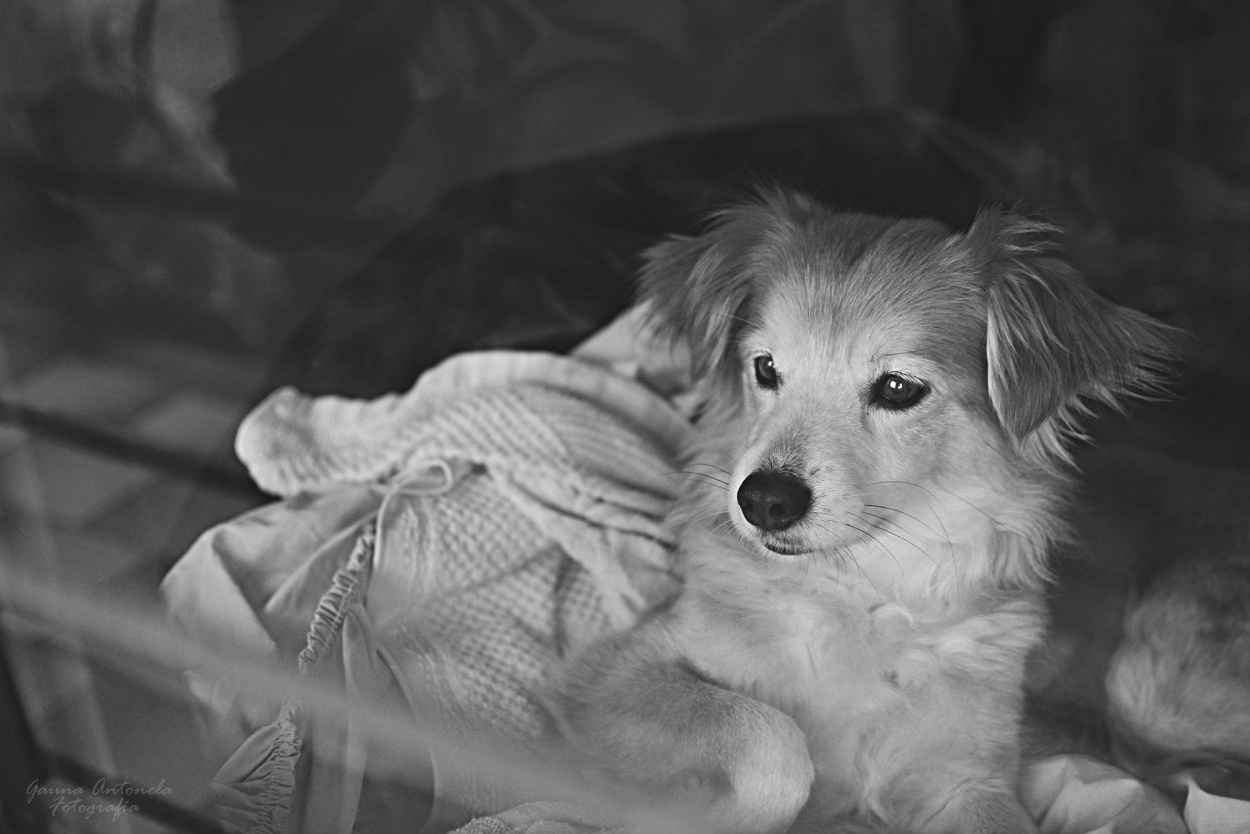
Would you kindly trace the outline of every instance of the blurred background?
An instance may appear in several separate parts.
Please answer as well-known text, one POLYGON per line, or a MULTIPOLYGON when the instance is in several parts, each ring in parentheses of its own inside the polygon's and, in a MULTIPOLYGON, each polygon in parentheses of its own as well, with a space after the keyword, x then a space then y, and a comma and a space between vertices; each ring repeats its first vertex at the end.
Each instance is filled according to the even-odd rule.
POLYGON ((174 647, 119 650, 135 633, 108 640, 112 614, 156 612, 159 579, 204 529, 266 501, 234 458, 231 445, 240 417, 277 385, 360 397, 407 389, 420 372, 450 353, 484 346, 567 350, 626 307, 638 251, 664 232, 690 230, 701 210, 757 181, 782 180, 842 207, 968 223, 979 204, 994 201, 1047 211, 1066 227, 1073 256, 1099 291, 1196 334, 1185 398, 1144 421, 1105 429, 1206 465, 1250 467, 1244 419, 1250 356, 1250 5, 1232 0, 631 0, 8 0, 0 6, 0 551, 6 572, 3 747, 25 754, 5 758, 0 811, 22 825, 117 830, 117 823, 31 814, 24 788, 50 775, 172 784, 171 805, 196 806, 213 762, 203 762, 182 691, 160 668, 174 647))

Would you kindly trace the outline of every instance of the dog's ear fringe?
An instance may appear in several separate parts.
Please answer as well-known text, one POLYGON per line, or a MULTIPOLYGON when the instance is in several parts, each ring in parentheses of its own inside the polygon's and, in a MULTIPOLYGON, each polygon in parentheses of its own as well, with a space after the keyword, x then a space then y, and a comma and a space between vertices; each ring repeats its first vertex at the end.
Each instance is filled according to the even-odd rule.
POLYGON ((675 346, 690 349, 697 379, 720 374, 736 380, 737 372, 729 352, 734 336, 745 323, 753 293, 750 254, 762 244, 786 237, 791 227, 805 222, 817 209, 815 202, 803 195, 774 185, 758 184, 749 194, 709 215, 699 236, 671 236, 644 252, 637 299, 649 309, 646 323, 652 335, 675 346))
POLYGON ((696 379, 718 374, 736 378, 729 356, 732 340, 744 322, 753 291, 748 253, 775 230, 780 218, 800 207, 782 192, 762 189, 740 202, 726 206, 708 217, 703 232, 697 236, 670 236, 646 251, 638 285, 638 300, 649 309, 646 323, 652 335, 662 341, 690 351, 696 379))
POLYGON ((670 237, 644 252, 644 266, 639 279, 638 300, 646 304, 645 327, 658 341, 689 352, 695 378, 703 378, 723 365, 737 321, 749 298, 749 286, 741 268, 734 268, 728 238, 714 230, 697 237, 670 237))
POLYGON ((1166 400, 1188 342, 1185 332, 1102 298, 1089 289, 1062 255, 1056 225, 992 208, 979 214, 965 239, 970 249, 986 258, 987 358, 991 401, 1005 428, 1022 449, 1041 459, 1071 464, 1073 444, 1087 438, 1082 426, 1098 404, 1122 412, 1130 400, 1166 400))
POLYGON ((750 253, 761 245, 776 242, 784 247, 791 233, 811 220, 821 209, 811 197, 778 185, 759 182, 739 200, 726 204, 706 217, 699 236, 670 236, 643 253, 643 266, 640 274, 638 300, 649 304, 653 311, 652 322, 658 335, 665 335, 677 341, 687 341, 692 346, 715 345, 751 294, 750 253))

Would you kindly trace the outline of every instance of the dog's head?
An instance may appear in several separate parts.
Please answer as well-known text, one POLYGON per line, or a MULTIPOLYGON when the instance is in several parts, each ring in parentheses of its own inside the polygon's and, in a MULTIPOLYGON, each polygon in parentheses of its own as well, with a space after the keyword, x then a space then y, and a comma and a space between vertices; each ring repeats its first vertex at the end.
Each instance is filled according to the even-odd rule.
POLYGON ((801 196, 776 191, 718 213, 700 237, 668 239, 649 251, 640 286, 659 332, 689 347, 699 376, 710 383, 708 461, 729 470, 727 512, 735 529, 762 555, 834 554, 858 541, 874 540, 898 562, 900 553, 942 540, 957 549, 963 532, 976 528, 981 536, 1013 531, 1043 547, 1055 528, 1053 511, 1072 439, 1092 401, 1117 406, 1124 397, 1153 390, 1174 353, 1174 331, 1148 317, 1102 299, 1085 287, 1057 251, 1053 226, 999 210, 984 210, 965 234, 952 234, 939 223, 834 213, 801 196))

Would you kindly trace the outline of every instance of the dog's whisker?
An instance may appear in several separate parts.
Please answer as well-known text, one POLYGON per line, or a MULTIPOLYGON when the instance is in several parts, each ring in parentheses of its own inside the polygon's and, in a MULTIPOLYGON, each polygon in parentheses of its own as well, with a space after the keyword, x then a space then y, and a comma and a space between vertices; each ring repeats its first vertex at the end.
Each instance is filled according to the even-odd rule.
POLYGON ((709 473, 690 470, 676 470, 671 472, 665 473, 671 475, 684 475, 701 477, 728 487, 728 481, 709 473))
MULTIPOLYGON (((994 524, 999 525, 998 520, 983 509, 957 493, 943 487, 937 486, 938 489, 956 499, 983 516, 994 524)), ((909 486, 924 491, 942 507, 943 511, 949 513, 946 507, 929 488, 911 481, 899 480, 876 481, 873 485, 898 484, 909 486)))
MULTIPOLYGON (((922 491, 928 496, 930 500, 938 505, 942 510, 944 514, 949 512, 943 502, 931 490, 924 486, 911 481, 901 480, 886 480, 874 482, 868 487, 897 485, 910 487, 922 491)), ((934 514, 935 518, 940 522, 940 515, 930 507, 930 511, 934 514)))
MULTIPOLYGON (((725 513, 722 507, 711 508, 708 512, 689 518, 690 523, 696 523, 705 521, 716 517, 725 513)), ((717 525, 727 524, 731 523, 731 519, 727 516, 717 525)))
POLYGON ((903 541, 915 549, 924 550, 924 543, 928 540, 925 536, 911 529, 904 524, 888 516, 865 510, 855 515, 880 531, 903 541))
MULTIPOLYGON (((959 563, 955 556, 955 547, 940 516, 930 508, 941 530, 940 532, 945 542, 948 561, 955 575, 956 582, 962 582, 959 572, 959 563)), ((939 533, 915 515, 892 507, 882 506, 879 508, 910 518, 935 535, 939 533)), ((904 529, 899 525, 894 522, 899 529, 904 529)), ((869 506, 879 506, 877 505, 865 505, 869 506)))
MULTIPOLYGON (((836 523, 848 528, 856 531, 886 553, 895 563, 902 575, 904 571, 901 564, 891 550, 887 547, 874 535, 870 532, 852 523, 838 519, 831 519, 836 523)), ((855 518, 853 514, 847 512, 848 517, 855 518)))
MULTIPOLYGON (((853 524, 837 519, 831 519, 833 522, 857 531, 885 552, 895 563, 901 574, 905 573, 903 567, 891 550, 887 547, 875 536, 871 533, 853 524)), ((870 579, 859 563, 854 557, 850 548, 843 545, 843 547, 867 580, 872 584, 870 579)), ((817 522, 821 528, 832 535, 836 535, 828 525, 822 522, 817 522)))
MULTIPOLYGON (((907 512, 891 506, 867 503, 862 506, 871 509, 879 509, 894 513, 903 516, 912 520, 934 535, 938 535, 939 531, 935 529, 916 516, 907 512)), ((896 525, 903 529, 901 525, 896 525)))
POLYGON ((689 463, 688 466, 701 466, 713 469, 727 476, 732 476, 732 472, 720 466, 707 462, 695 461, 689 463))
POLYGON ((802 562, 803 570, 803 576, 800 581, 804 583, 806 582, 810 574, 812 566, 812 560, 805 560, 802 562))
POLYGON ((665 475, 691 475, 710 479, 722 484, 726 484, 729 482, 711 473, 697 471, 689 469, 679 469, 662 472, 665 475))
POLYGON ((868 531, 866 531, 856 525, 852 524, 846 523, 847 526, 860 532, 864 535, 886 553, 897 566, 900 576, 905 576, 906 572, 901 563, 893 553, 879 538, 868 531))
POLYGON ((869 575, 860 564, 849 547, 843 546, 840 549, 844 551, 848 560, 855 565, 865 580, 872 588, 875 594, 880 598, 885 599, 869 575))
MULTIPOLYGON (((955 548, 941 514, 929 506, 929 510, 933 515, 946 541, 949 551, 952 555, 950 560, 957 582, 962 581, 959 575, 958 561, 954 556, 955 548)), ((899 484, 914 487, 926 493, 932 501, 942 508, 943 512, 947 512, 945 505, 927 488, 909 481, 881 481, 876 484, 899 484)), ((969 503, 969 504, 989 518, 989 515, 969 503)))
POLYGON ((866 515, 881 521, 875 522, 867 522, 875 529, 898 538, 903 541, 926 557, 935 568, 940 568, 939 563, 927 549, 917 542, 907 538, 883 525, 890 524, 905 532, 910 532, 892 520, 872 513, 866 515))
MULTIPOLYGON (((734 523, 731 517, 726 513, 723 519, 711 527, 711 533, 718 535, 726 531, 732 532, 740 545, 744 545, 750 550, 751 544, 734 523)), ((716 515, 716 512, 711 515, 716 515)))
POLYGON ((889 524, 904 532, 910 532, 893 520, 874 513, 865 513, 866 515, 879 520, 878 522, 867 522, 875 529, 900 539, 918 551, 928 559, 935 568, 939 567, 939 563, 926 548, 919 543, 898 533, 882 525, 889 524))
POLYGON ((672 472, 674 473, 666 473, 671 476, 680 476, 684 482, 716 487, 716 488, 724 490, 726 489, 725 485, 721 483, 701 477, 696 473, 686 473, 672 472))
POLYGON ((728 484, 721 480, 713 477, 704 473, 692 472, 683 472, 682 471, 665 473, 666 475, 675 476, 683 476, 684 481, 701 484, 725 491, 728 491, 728 484))
POLYGON ((884 526, 886 524, 890 524, 906 533, 906 529, 887 517, 879 514, 865 511, 861 513, 851 513, 853 515, 881 532, 895 537, 912 547, 923 552, 924 548, 915 540, 884 526), (876 520, 868 522, 868 517, 876 520))
POLYGON ((821 558, 823 558, 827 565, 832 569, 836 570, 837 568, 834 564, 832 559, 829 553, 823 549, 818 551, 821 558))

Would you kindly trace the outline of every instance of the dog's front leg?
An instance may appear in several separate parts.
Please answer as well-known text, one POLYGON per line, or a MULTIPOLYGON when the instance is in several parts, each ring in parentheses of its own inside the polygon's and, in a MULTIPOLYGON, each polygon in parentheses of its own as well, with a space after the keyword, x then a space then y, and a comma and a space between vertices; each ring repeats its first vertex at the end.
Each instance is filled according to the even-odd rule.
POLYGON ((910 700, 907 719, 882 747, 882 759, 903 762, 883 796, 882 805, 889 809, 891 820, 906 830, 934 834, 1036 834, 1038 829, 1018 799, 1019 728, 1025 663, 1028 653, 1040 638, 1044 621, 1039 601, 1018 598, 969 617, 937 627, 919 627, 900 609, 884 605, 873 611, 873 626, 887 648, 889 675, 902 695, 910 700))
POLYGON ((803 733, 789 716, 759 701, 708 680, 680 651, 669 619, 662 618, 591 647, 561 670, 548 704, 563 739, 604 779, 643 789, 664 806, 706 824, 708 830, 719 832, 785 831, 806 802, 815 776, 803 733))

